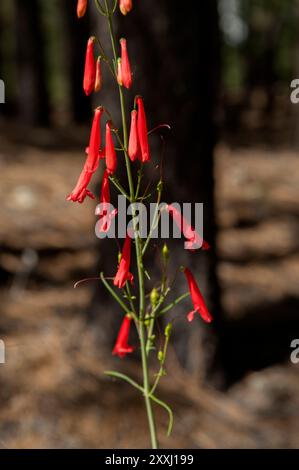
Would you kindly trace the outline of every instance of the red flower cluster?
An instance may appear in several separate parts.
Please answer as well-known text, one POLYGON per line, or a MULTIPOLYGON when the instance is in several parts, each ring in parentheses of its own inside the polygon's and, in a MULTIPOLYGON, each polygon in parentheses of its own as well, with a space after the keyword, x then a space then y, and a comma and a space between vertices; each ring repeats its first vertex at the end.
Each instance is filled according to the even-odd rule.
MULTIPOLYGON (((89 145, 86 149, 87 156, 81 173, 75 187, 67 199, 76 202, 82 203, 87 196, 95 200, 95 197, 88 188, 92 177, 98 168, 100 159, 105 159, 106 165, 101 186, 100 205, 96 211, 100 219, 99 230, 106 233, 110 228, 112 219, 116 216, 117 210, 110 207, 110 198, 109 177, 115 174, 117 167, 117 156, 113 138, 113 124, 109 119, 106 123, 105 136, 105 147, 102 146, 101 131, 101 119, 105 108, 99 107, 95 111, 90 136, 89 145)), ((143 163, 149 162, 151 157, 149 145, 147 120, 142 97, 138 96, 135 100, 134 109, 131 114, 131 122, 128 146, 128 156, 132 162, 139 160, 143 163)), ((100 57, 95 60, 95 49, 96 38, 92 37, 88 40, 86 52, 83 85, 84 92, 88 96, 101 90, 103 82, 100 57)), ((186 247, 191 251, 200 247, 207 251, 210 247, 186 220, 180 212, 172 205, 167 205, 166 209, 186 238, 186 247)), ((189 322, 193 321, 195 313, 199 313, 205 322, 210 323, 212 319, 195 279, 189 269, 183 268, 187 280, 194 309, 187 316, 189 322)), ((134 277, 130 271, 131 257, 131 236, 127 234, 123 247, 114 281, 115 286, 122 289, 126 286, 127 282, 133 283, 134 277)), ((127 48, 127 41, 123 37, 120 41, 121 56, 116 63, 116 78, 119 85, 131 89, 133 82, 133 76, 127 48)), ((126 314, 121 325, 114 349, 112 353, 122 358, 127 354, 133 352, 134 348, 128 344, 130 328, 132 317, 126 314)), ((77 18, 83 18, 87 10, 88 0, 77 0, 77 18)), ((125 15, 133 9, 132 0, 119 0, 120 12, 125 15)))

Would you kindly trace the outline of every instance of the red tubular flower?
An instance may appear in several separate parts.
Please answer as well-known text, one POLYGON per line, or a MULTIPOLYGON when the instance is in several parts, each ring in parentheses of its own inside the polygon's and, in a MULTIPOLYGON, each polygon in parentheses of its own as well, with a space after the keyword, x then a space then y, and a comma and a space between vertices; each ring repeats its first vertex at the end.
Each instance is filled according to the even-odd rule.
POLYGON ((99 92, 101 90, 103 81, 102 78, 101 62, 101 58, 99 56, 96 63, 96 74, 95 85, 95 89, 94 87, 95 92, 99 92))
POLYGON ((110 228, 112 219, 117 215, 117 209, 111 210, 110 199, 109 176, 107 170, 104 172, 101 190, 100 202, 100 206, 99 210, 95 214, 100 216, 99 232, 108 232, 110 228))
POLYGON ((122 323, 112 354, 115 355, 119 356, 121 358, 125 357, 128 354, 133 352, 134 351, 134 347, 128 345, 128 341, 129 337, 131 321, 132 321, 130 316, 126 315, 122 323))
POLYGON ((120 41, 121 49, 121 71, 122 83, 125 88, 130 89, 132 85, 132 75, 130 63, 127 50, 127 43, 126 39, 122 38, 120 41))
POLYGON ((210 245, 201 237, 187 221, 184 217, 179 210, 177 210, 174 206, 170 204, 171 205, 166 205, 166 209, 173 218, 176 224, 183 234, 188 241, 187 241, 185 245, 187 250, 194 250, 200 248, 204 250, 210 249, 210 245))
POLYGON ((140 152, 140 147, 138 138, 137 123, 137 119, 138 115, 136 110, 133 110, 131 114, 131 124, 129 142, 128 150, 128 154, 131 160, 131 161, 135 161, 138 156, 140 152))
POLYGON ((96 73, 96 64, 94 56, 94 48, 95 38, 91 37, 88 41, 86 53, 85 68, 84 75, 83 88, 85 92, 85 93, 88 97, 93 91, 95 87, 96 73))
POLYGON ((92 172, 96 171, 99 163, 101 143, 101 127, 100 129, 101 121, 101 117, 103 113, 103 109, 104 108, 100 107, 95 110, 93 122, 90 136, 90 140, 88 150, 88 156, 86 162, 86 169, 92 172))
POLYGON ((132 0, 120 0, 119 4, 120 10, 123 15, 125 15, 131 11, 133 6, 132 4, 132 0))
POLYGON ((142 162, 146 162, 150 160, 150 153, 148 140, 148 136, 147 123, 144 107, 143 101, 141 97, 137 97, 138 111, 138 116, 137 123, 138 137, 140 145, 141 153, 141 158, 142 162))
MULTIPOLYGON (((99 155, 99 159, 105 159, 105 148, 101 149, 100 148, 99 155)), ((86 155, 89 155, 89 146, 85 148, 85 151, 86 155)))
POLYGON ((77 5, 77 14, 78 18, 82 18, 85 14, 87 9, 88 0, 78 0, 77 5))
POLYGON ((90 182, 93 172, 87 170, 84 165, 84 167, 79 177, 77 184, 72 192, 67 198, 68 201, 83 203, 86 197, 87 196, 88 196, 93 199, 95 199, 94 195, 87 189, 87 187, 90 182))
POLYGON ((99 163, 100 158, 102 158, 102 154, 100 150, 101 143, 101 139, 100 128, 101 117, 103 113, 103 108, 100 107, 95 110, 91 133, 89 146, 86 150, 87 156, 83 169, 80 175, 76 186, 72 192, 66 199, 75 202, 83 203, 87 195, 93 199, 95 199, 94 195, 87 189, 87 187, 91 180, 93 173, 97 170, 99 163))
POLYGON ((111 123, 109 120, 106 125, 106 165, 109 175, 113 175, 115 173, 117 166, 117 160, 116 153, 114 145, 113 140, 111 129, 111 123))
POLYGON ((117 273, 114 279, 114 285, 120 288, 124 287, 127 281, 129 281, 133 283, 134 276, 129 272, 131 259, 131 237, 127 234, 123 249, 117 273))
POLYGON ((185 268, 184 271, 188 282, 191 298, 194 306, 194 310, 189 313, 187 317, 189 322, 193 321, 195 312, 198 312, 201 316, 204 321, 208 323, 212 322, 212 317, 208 310, 202 295, 196 282, 193 275, 188 268, 185 268))

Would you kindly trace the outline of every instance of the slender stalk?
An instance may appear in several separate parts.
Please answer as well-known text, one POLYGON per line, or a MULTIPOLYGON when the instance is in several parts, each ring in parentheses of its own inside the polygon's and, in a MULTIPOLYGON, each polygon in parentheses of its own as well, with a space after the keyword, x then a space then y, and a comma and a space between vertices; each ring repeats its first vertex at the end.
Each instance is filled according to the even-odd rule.
POLYGON ((161 181, 158 186, 158 195, 155 209, 151 228, 148 236, 145 243, 142 251, 142 255, 144 255, 147 249, 150 242, 155 229, 156 229, 160 218, 159 210, 159 206, 161 202, 162 190, 162 188, 161 181))
MULTIPOLYGON (((150 396, 150 384, 146 350, 146 334, 144 322, 145 306, 145 297, 144 274, 142 251, 141 242, 133 208, 134 231, 136 236, 135 243, 137 261, 139 285, 139 333, 141 352, 143 375, 143 390, 148 419, 152 448, 157 449, 158 445, 155 421, 152 406, 152 400, 150 396)), ((125 100, 122 87, 119 84, 119 90, 121 110, 123 130, 124 153, 125 157, 127 173, 130 191, 131 204, 135 202, 135 193, 130 161, 128 154, 128 135, 126 115, 125 100)), ((107 0, 105 0, 105 3, 110 34, 114 59, 115 74, 116 72, 117 57, 116 40, 113 26, 112 13, 109 9, 107 0)))
POLYGON ((109 176, 109 179, 113 184, 120 192, 123 196, 125 196, 130 202, 130 197, 121 185, 117 179, 118 178, 112 177, 114 176, 109 176))
POLYGON ((151 394, 152 396, 155 392, 161 378, 163 377, 164 373, 164 368, 166 357, 168 347, 170 338, 170 336, 167 336, 165 340, 163 351, 163 357, 160 364, 160 368, 156 377, 156 379, 153 386, 151 390, 151 394))

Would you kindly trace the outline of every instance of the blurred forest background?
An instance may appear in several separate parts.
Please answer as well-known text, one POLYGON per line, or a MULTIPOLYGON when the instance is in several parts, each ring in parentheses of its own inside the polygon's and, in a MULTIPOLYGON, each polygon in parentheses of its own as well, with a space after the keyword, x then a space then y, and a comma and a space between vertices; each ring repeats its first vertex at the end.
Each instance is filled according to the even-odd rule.
MULTIPOLYGON (((299 107, 290 103, 290 82, 299 76, 299 0, 203 0, 182 6, 182 2, 135 0, 133 12, 125 18, 116 13, 117 34, 127 38, 134 72, 134 89, 128 100, 138 93, 144 96, 151 127, 166 121, 173 126, 166 140, 165 171, 168 201, 204 202, 205 238, 213 245, 210 253, 182 254, 182 244, 169 243, 173 259, 188 263, 196 272, 216 319, 208 329, 198 319, 191 329, 185 320, 190 300, 176 310, 178 328, 160 394, 175 409, 175 430, 170 440, 161 432, 161 446, 193 448, 299 447, 299 365, 290 363, 291 341, 299 336, 299 171, 298 160, 299 134, 299 107)), ((105 104, 115 116, 119 105, 108 73, 104 72, 104 86, 101 93, 87 100, 81 87, 87 38, 96 32, 108 49, 109 45, 104 19, 96 14, 92 0, 87 16, 79 22, 76 17, 76 0, 0 0, 0 77, 6 85, 6 103, 0 106, 0 199, 0 274, 1 278, 0 338, 6 342, 6 364, 0 367, 0 448, 148 447, 145 415, 142 400, 127 385, 105 378, 103 370, 119 368, 139 379, 135 358, 121 362, 110 355, 120 321, 120 314, 97 283, 73 289, 75 280, 98 275, 100 269, 114 275, 117 253, 112 243, 95 239, 95 202, 89 201, 82 205, 66 203, 65 197, 73 187, 82 166, 94 106, 105 104)), ((157 408, 158 426, 165 429, 167 416, 157 408)), ((153 151, 159 154, 159 140, 152 139, 153 151)), ((100 175, 95 190, 99 193, 100 175)), ((148 261, 156 259, 155 250, 148 261)), ((178 284, 179 293, 186 287, 178 284)))

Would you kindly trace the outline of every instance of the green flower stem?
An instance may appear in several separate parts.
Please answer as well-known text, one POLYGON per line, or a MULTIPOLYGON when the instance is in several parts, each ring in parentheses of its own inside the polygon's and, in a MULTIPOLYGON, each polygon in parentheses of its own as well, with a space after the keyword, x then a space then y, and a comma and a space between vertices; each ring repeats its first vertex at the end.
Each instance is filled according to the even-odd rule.
POLYGON ((149 355, 151 348, 152 343, 151 338, 152 337, 155 323, 156 320, 159 315, 159 311, 165 300, 165 299, 170 291, 171 290, 166 288, 161 294, 160 298, 156 306, 152 310, 149 318, 148 319, 150 322, 148 329, 148 334, 147 339, 146 350, 147 356, 149 355))
POLYGON ((100 40, 97 37, 97 43, 101 53, 101 57, 107 65, 114 79, 116 78, 115 75, 115 73, 111 64, 107 56, 100 40))
POLYGON ((109 179, 112 183, 119 191, 123 196, 125 196, 130 202, 130 197, 122 186, 119 182, 118 179, 113 176, 109 176, 109 179))
POLYGON ((139 200, 138 199, 141 186, 141 183, 143 175, 143 163, 142 163, 139 171, 138 172, 138 179, 136 191, 135 197, 135 201, 139 200))
POLYGON ((158 184, 157 191, 158 193, 156 205, 153 219, 149 234, 147 238, 142 251, 142 255, 144 255, 147 249, 152 237, 153 233, 156 228, 160 218, 159 210, 159 206, 161 201, 162 193, 162 185, 161 180, 158 184))
POLYGON ((136 311, 133 298, 131 291, 131 289, 129 284, 127 281, 126 286, 126 291, 127 295, 132 311, 135 315, 136 317, 136 311))
POLYGON ((148 357, 151 350, 152 342, 152 340, 151 339, 153 334, 156 317, 151 315, 150 318, 150 323, 148 327, 147 338, 146 349, 146 353, 148 357))
POLYGON ((156 377, 156 379, 150 393, 151 393, 152 396, 154 394, 157 387, 161 378, 163 377, 164 373, 164 368, 166 357, 168 347, 170 338, 169 334, 165 339, 163 351, 163 357, 160 363, 160 368, 156 377))
MULTIPOLYGON (((152 448, 157 449, 158 445, 156 429, 150 394, 150 385, 146 351, 146 338, 144 321, 145 307, 144 266, 143 268, 143 263, 141 242, 133 209, 134 231, 136 235, 135 245, 136 249, 137 264, 138 270, 140 304, 139 307, 139 318, 140 322, 139 327, 139 333, 141 352, 143 375, 143 390, 148 419, 152 448)), ((119 90, 121 110, 123 130, 124 151, 130 192, 131 203, 135 203, 135 193, 130 162, 128 154, 128 134, 126 116, 125 100, 123 90, 123 89, 119 84, 119 90)), ((106 11, 114 58, 115 74, 117 71, 117 57, 116 40, 114 32, 112 16, 114 14, 109 10, 107 0, 105 0, 106 11)))
POLYGON ((126 375, 118 372, 116 371, 104 371, 104 374, 111 377, 120 379, 128 383, 143 393, 143 388, 132 379, 126 375))
POLYGON ((190 296, 190 292, 186 292, 186 293, 179 297, 170 304, 163 309, 159 312, 159 316, 160 316, 168 312, 169 311, 178 304, 186 298, 190 296))

